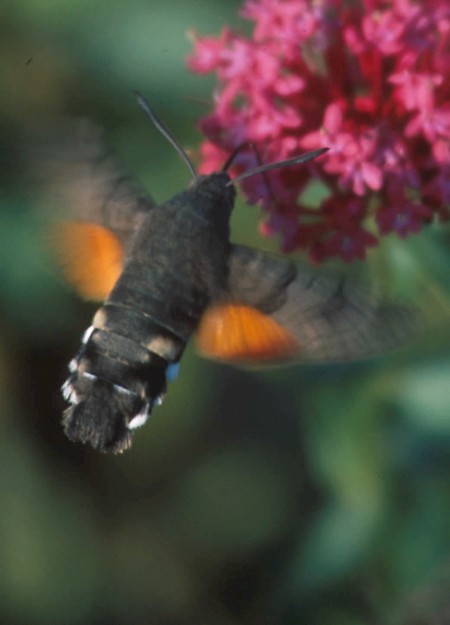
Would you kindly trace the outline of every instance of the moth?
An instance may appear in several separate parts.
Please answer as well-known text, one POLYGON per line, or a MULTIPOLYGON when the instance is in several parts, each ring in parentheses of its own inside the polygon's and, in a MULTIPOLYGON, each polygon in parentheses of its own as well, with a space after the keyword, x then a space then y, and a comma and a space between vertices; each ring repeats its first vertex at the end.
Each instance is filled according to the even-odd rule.
MULTIPOLYGON (((70 440, 90 444, 101 451, 121 452, 131 445, 133 431, 146 422, 154 407, 162 403, 169 381, 175 378, 187 342, 195 333, 200 353, 209 358, 235 365, 266 365, 306 361, 336 362, 365 358, 399 345, 412 333, 416 319, 414 310, 369 294, 345 276, 314 268, 296 266, 291 260, 230 242, 230 218, 236 195, 235 183, 227 173, 228 163, 222 171, 205 176, 197 175, 189 159, 143 97, 138 95, 139 104, 184 158, 194 178, 188 189, 157 205, 131 178, 122 174, 113 157, 104 152, 98 132, 83 124, 78 126, 78 139, 54 158, 52 172, 65 205, 73 208, 71 218, 54 227, 54 242, 67 279, 84 298, 103 301, 83 337, 79 351, 69 364, 69 375, 61 390, 69 405, 63 416, 63 427, 70 440)), ((274 167, 300 164, 320 155, 323 149, 281 162, 263 166, 242 175, 255 175, 274 167)))

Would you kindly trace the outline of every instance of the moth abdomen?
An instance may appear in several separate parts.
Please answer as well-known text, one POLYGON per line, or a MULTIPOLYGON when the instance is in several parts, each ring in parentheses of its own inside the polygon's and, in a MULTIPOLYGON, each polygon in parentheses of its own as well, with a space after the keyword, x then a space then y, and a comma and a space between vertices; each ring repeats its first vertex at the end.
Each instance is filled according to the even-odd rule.
POLYGON ((175 377, 178 361, 184 347, 184 343, 139 311, 107 304, 95 314, 94 323, 86 332, 79 352, 69 365, 70 375, 63 387, 64 398, 72 404, 64 413, 63 423, 66 434, 72 440, 90 444, 102 451, 120 452, 130 446, 132 430, 144 424, 151 413, 154 406, 162 403, 168 379, 175 377))
MULTIPOLYGON (((158 333, 168 334, 173 339, 174 343, 180 342, 184 345, 195 329, 199 319, 209 300, 207 294, 185 286, 185 289, 177 290, 176 285, 172 286, 165 276, 160 276, 164 286, 161 293, 161 286, 154 287, 153 281, 149 278, 148 283, 138 286, 132 283, 127 274, 123 280, 119 279, 108 299, 105 308, 109 315, 112 306, 125 312, 119 317, 129 317, 132 324, 139 327, 139 343, 143 340, 145 334, 149 334, 151 338, 155 335, 155 327, 158 333), (135 311, 128 315, 127 311, 135 311), (171 297, 166 297, 168 292, 171 297)), ((135 332, 135 328, 130 326, 130 331, 135 332)))
POLYGON ((149 314, 139 309, 127 306, 126 304, 107 301, 97 312, 93 321, 93 327, 103 329, 125 337, 133 341, 148 351, 157 355, 169 362, 179 361, 187 342, 172 331, 157 321, 149 314))
POLYGON ((119 388, 107 380, 98 378, 92 379, 88 373, 80 376, 74 375, 68 379, 63 387, 64 396, 73 404, 63 413, 63 424, 65 433, 70 440, 85 443, 89 442, 93 448, 103 451, 121 452, 130 446, 132 436, 130 426, 133 417, 138 418, 141 413, 147 417, 145 404, 133 393, 121 392, 119 388))
MULTIPOLYGON (((63 388, 64 395, 72 405, 65 413, 63 421, 67 435, 73 440, 88 442, 103 451, 122 451, 131 444, 131 430, 145 423, 154 406, 162 402, 166 389, 167 379, 173 379, 176 368, 187 341, 196 328, 201 316, 211 299, 210 284, 223 284, 226 271, 226 255, 222 250, 228 246, 215 237, 206 237, 215 250, 214 262, 210 261, 209 247, 204 253, 195 246, 180 249, 176 267, 170 267, 170 253, 159 249, 161 237, 154 233, 152 238, 143 230, 120 276, 104 304, 94 316, 93 325, 85 335, 82 347, 71 365, 71 375, 63 388)), ((201 237, 197 237, 200 248, 205 243, 201 237)), ((176 238, 182 242, 182 228, 176 238)))

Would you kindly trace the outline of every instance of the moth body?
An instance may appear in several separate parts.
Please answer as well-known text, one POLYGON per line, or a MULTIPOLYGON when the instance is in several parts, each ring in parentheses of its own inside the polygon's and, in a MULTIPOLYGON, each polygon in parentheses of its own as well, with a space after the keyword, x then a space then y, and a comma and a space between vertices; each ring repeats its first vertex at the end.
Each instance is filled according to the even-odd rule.
MULTIPOLYGON (((168 382, 175 378, 186 343, 195 331, 199 351, 208 358, 233 365, 268 366, 298 362, 340 362, 372 357, 403 344, 420 331, 421 323, 417 310, 390 300, 343 275, 296 263, 255 248, 229 243, 229 220, 237 192, 226 171, 198 177, 185 152, 178 146, 195 179, 189 188, 159 206, 130 176, 124 175, 112 156, 102 148, 99 134, 90 124, 81 122, 66 130, 61 148, 48 146, 48 155, 39 159, 44 180, 48 180, 59 206, 66 206, 68 215, 55 231, 55 251, 68 282, 85 298, 103 303, 84 334, 78 354, 69 362, 69 376, 63 386, 63 395, 70 405, 63 415, 64 430, 71 440, 89 444, 102 451, 121 452, 131 445, 132 431, 146 422, 154 407, 162 403, 168 382)), ((254 169, 234 179, 261 173, 277 167, 305 163, 326 151, 322 149, 254 169)), ((172 144, 177 144, 140 95, 137 101, 172 144)))
POLYGON ((65 412, 63 420, 66 433, 72 439, 90 443, 101 450, 123 451, 131 442, 131 430, 145 423, 154 406, 162 402, 166 389, 167 377, 172 377, 187 341, 196 328, 203 313, 211 301, 217 298, 226 285, 230 250, 229 233, 229 220, 235 197, 235 191, 226 172, 198 178, 189 189, 149 211, 136 233, 121 275, 104 303, 95 314, 91 327, 85 332, 80 350, 69 368, 71 373, 63 388, 64 395, 71 405, 65 412))

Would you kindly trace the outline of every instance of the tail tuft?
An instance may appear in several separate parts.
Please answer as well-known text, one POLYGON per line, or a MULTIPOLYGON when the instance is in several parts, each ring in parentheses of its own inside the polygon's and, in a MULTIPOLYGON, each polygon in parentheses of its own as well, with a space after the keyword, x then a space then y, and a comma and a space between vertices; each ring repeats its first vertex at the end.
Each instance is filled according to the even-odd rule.
POLYGON ((131 446, 132 436, 130 425, 131 421, 139 416, 143 423, 150 412, 150 407, 137 395, 119 387, 105 380, 95 378, 89 381, 89 392, 82 392, 88 389, 79 388, 81 382, 87 383, 85 379, 81 378, 66 382, 65 387, 71 395, 72 405, 64 412, 62 421, 65 433, 69 439, 75 442, 90 443, 92 447, 103 452, 121 453, 131 446))

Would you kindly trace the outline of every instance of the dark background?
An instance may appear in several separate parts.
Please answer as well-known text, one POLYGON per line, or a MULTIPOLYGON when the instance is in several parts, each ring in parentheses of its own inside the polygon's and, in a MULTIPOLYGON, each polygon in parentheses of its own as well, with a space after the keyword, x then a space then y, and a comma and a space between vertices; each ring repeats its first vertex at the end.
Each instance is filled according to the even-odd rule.
MULTIPOLYGON (((190 179, 186 168, 138 109, 131 90, 142 90, 184 146, 196 149, 202 140, 194 125, 211 103, 213 79, 190 75, 183 64, 190 47, 186 30, 217 34, 225 23, 249 29, 236 17, 237 2, 200 0, 142 1, 3 0, 0 9, 0 130, 1 134, 0 217, 0 622, 8 624, 162 625, 174 623, 219 625, 380 624, 405 621, 408 613, 434 612, 448 592, 446 572, 450 558, 450 455, 449 275, 448 231, 438 225, 405 242, 389 236, 363 268, 374 282, 382 277, 392 288, 427 309, 427 330, 403 350, 369 362, 329 366, 300 366, 263 373, 244 372, 203 361, 189 347, 178 379, 145 428, 137 432, 132 450, 116 458, 68 443, 59 424, 63 403, 58 389, 95 308, 77 300, 61 280, 43 242, 46 225, 45 200, 28 185, 20 147, 29 132, 60 115, 87 116, 102 124, 117 152, 160 201, 182 189, 190 179), (432 599, 428 585, 443 580, 432 599)), ((234 239, 269 248, 257 233, 258 209, 239 203, 233 218, 234 239)))

